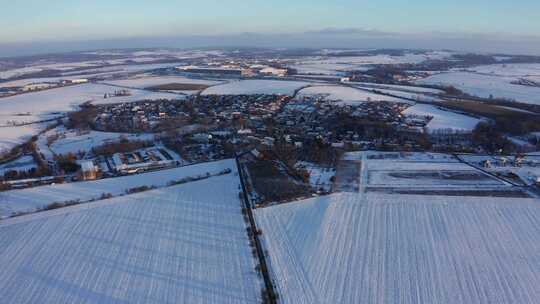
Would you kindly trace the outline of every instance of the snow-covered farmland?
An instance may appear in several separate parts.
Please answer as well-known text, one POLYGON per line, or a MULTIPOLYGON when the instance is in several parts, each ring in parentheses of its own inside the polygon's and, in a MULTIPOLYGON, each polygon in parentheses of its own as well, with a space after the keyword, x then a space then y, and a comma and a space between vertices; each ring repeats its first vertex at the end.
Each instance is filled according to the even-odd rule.
POLYGON ((415 86, 395 85, 387 84, 362 83, 356 83, 355 81, 354 85, 357 86, 357 85, 364 88, 371 88, 391 90, 407 92, 421 93, 425 93, 438 94, 444 93, 444 91, 437 89, 428 88, 415 86))
POLYGON ((27 171, 37 167, 37 165, 34 160, 32 156, 26 155, 19 158, 9 162, 2 164, 0 164, 0 176, 3 176, 6 172, 14 170, 17 171, 27 171))
POLYGON ((100 146, 107 143, 117 142, 124 138, 131 141, 136 140, 146 141, 147 140, 153 140, 154 136, 151 134, 141 134, 119 133, 92 131, 79 131, 67 130, 61 127, 43 133, 38 140, 38 147, 40 151, 45 154, 53 153, 56 154, 63 154, 85 152, 89 152, 92 148, 100 146), (49 147, 47 144, 47 138, 56 138, 49 147))
POLYGON ((261 281, 255 269, 255 261, 251 252, 238 196, 239 186, 238 177, 231 174, 158 190, 6 220, 0 223, 0 291, 3 303, 233 303, 260 303, 261 281))
POLYGON ((299 74, 324 75, 342 75, 343 72, 350 71, 369 70, 372 65, 386 64, 419 63, 429 59, 441 59, 449 56, 449 53, 443 52, 428 52, 430 53, 418 54, 407 53, 402 56, 394 56, 382 54, 381 55, 351 56, 329 57, 314 57, 291 64, 290 67, 296 69, 299 74))
POLYGON ((106 81, 107 83, 120 86, 130 87, 143 89, 155 86, 170 84, 198 84, 211 86, 222 83, 218 81, 191 78, 180 76, 141 76, 132 78, 119 80, 106 81))
POLYGON ((68 80, 78 78, 76 77, 69 77, 65 78, 57 77, 50 77, 48 78, 32 78, 26 79, 16 80, 5 82, 0 82, 0 88, 15 87, 21 87, 32 84, 47 83, 56 83, 62 80, 68 80))
POLYGON ((509 190, 510 184, 506 183, 470 166, 460 162, 453 155, 430 153, 397 153, 369 151, 346 153, 343 159, 347 161, 355 161, 361 164, 360 172, 356 173, 360 178, 357 185, 361 191, 368 191, 380 189, 388 189, 403 190, 420 189, 433 190, 437 189, 454 190, 463 190, 480 189, 488 191, 497 190, 509 190))
POLYGON ((321 96, 331 101, 335 101, 341 104, 352 104, 370 101, 378 101, 401 102, 407 103, 409 101, 402 99, 373 93, 351 87, 341 86, 329 86, 312 86, 301 90, 298 96, 299 98, 306 97, 321 96))
POLYGON ((499 76, 505 76, 517 78, 521 77, 540 76, 540 64, 534 64, 528 63, 526 64, 499 64, 485 65, 468 68, 467 70, 472 71, 478 73, 494 75, 499 76))
POLYGON ((295 91, 309 84, 305 82, 291 81, 265 80, 242 80, 240 81, 234 81, 229 83, 211 87, 203 91, 202 95, 232 95, 255 94, 270 94, 293 95, 295 91))
POLYGON ((29 140, 33 136, 44 130, 45 126, 44 124, 32 124, 30 125, 19 126, 11 127, 0 127, 0 153, 13 148, 29 140))
MULTIPOLYGON (((46 114, 71 111, 75 109, 81 104, 87 102, 91 102, 95 104, 100 104, 130 102, 138 101, 148 99, 178 99, 183 97, 176 94, 164 93, 133 89, 128 90, 131 95, 127 96, 104 98, 104 94, 112 94, 121 88, 100 84, 88 84, 70 86, 30 93, 13 96, 0 99, 0 114, 5 115, 11 114, 10 119, 14 119, 18 116, 12 116, 19 113, 29 113, 35 116, 39 116, 50 117, 46 114)), ((21 121, 28 121, 23 115, 21 121)))
POLYGON ((86 201, 98 199, 104 194, 120 195, 125 194, 128 189, 144 186, 153 186, 160 187, 165 186, 170 182, 179 180, 188 177, 197 177, 207 173, 216 174, 228 168, 235 168, 235 163, 231 160, 226 160, 210 163, 206 163, 147 173, 114 178, 103 179, 94 181, 50 185, 11 191, 0 192, 0 218, 9 217, 21 213, 26 213, 38 210, 54 202, 62 202, 75 200, 86 201))
POLYGON ((282 303, 443 303, 447 304, 478 303, 509 303, 532 304, 537 302, 540 291, 540 244, 536 241, 540 236, 540 206, 536 199, 522 199, 375 194, 339 194, 256 210, 256 218, 262 231, 262 237, 270 258, 270 266, 282 303))
POLYGON ((472 131, 480 121, 479 119, 469 116, 449 111, 442 110, 436 106, 424 104, 417 104, 406 109, 403 114, 410 116, 421 116, 423 117, 428 116, 433 117, 426 127, 430 132, 444 130, 467 131, 472 131))
POLYGON ((487 98, 491 96, 495 98, 503 98, 510 99, 525 103, 536 104, 540 104, 540 87, 527 86, 512 84, 513 81, 518 80, 514 77, 509 77, 475 73, 471 72, 446 72, 439 73, 418 81, 419 84, 426 84, 446 86, 453 86, 468 94, 480 97, 487 98))

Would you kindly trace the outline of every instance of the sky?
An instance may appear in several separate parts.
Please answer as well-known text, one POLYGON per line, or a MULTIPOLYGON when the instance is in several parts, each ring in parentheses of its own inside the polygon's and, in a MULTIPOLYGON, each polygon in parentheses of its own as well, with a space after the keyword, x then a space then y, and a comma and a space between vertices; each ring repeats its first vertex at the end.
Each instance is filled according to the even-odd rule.
POLYGON ((174 37, 197 36, 216 37, 241 34, 246 32, 269 35, 288 34, 296 35, 321 31, 325 34, 361 34, 371 36, 393 34, 430 36, 436 33, 440 36, 457 35, 481 35, 533 39, 540 34, 540 1, 534 0, 507 1, 497 0, 414 0, 380 0, 376 1, 354 0, 334 0, 330 1, 310 0, 200 0, 193 1, 173 0, 46 0, 0 0, 0 47, 46 42, 89 41, 113 39, 130 39, 144 37, 174 37))

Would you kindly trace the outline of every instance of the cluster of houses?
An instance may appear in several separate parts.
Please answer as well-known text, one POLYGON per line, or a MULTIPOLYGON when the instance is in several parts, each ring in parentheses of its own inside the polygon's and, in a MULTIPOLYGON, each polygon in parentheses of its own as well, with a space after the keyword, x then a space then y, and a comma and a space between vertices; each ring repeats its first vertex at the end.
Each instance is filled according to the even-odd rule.
POLYGON ((81 170, 81 176, 83 180, 92 180, 104 175, 118 175, 135 174, 149 171, 176 167, 183 164, 183 160, 175 153, 160 145, 137 150, 132 152, 116 153, 111 156, 105 157, 100 157, 88 160, 84 160, 80 162, 81 170))

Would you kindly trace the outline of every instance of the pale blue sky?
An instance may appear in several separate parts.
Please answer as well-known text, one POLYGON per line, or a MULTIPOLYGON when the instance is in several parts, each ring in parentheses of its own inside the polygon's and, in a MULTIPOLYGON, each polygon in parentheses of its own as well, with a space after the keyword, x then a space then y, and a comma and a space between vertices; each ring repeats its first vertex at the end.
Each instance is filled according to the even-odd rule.
POLYGON ((505 33, 517 35, 540 35, 540 0, 507 1, 497 0, 419 0, 415 1, 391 0, 366 1, 362 0, 335 0, 329 1, 307 0, 193 0, 186 1, 162 0, 83 0, 0 0, 0 43, 46 40, 87 40, 108 38, 148 36, 216 35, 246 32, 271 33, 296 33, 331 28, 359 28, 402 33, 449 32, 488 33, 505 33))

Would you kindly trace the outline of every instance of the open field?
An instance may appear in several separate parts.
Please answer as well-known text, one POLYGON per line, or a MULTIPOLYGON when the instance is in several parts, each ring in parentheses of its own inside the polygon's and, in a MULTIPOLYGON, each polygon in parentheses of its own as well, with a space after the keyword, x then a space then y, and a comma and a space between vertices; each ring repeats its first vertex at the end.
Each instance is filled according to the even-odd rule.
POLYGON ((445 186, 450 185, 454 186, 459 185, 470 186, 471 184, 478 185, 500 185, 500 182, 482 173, 471 170, 447 170, 441 171, 436 164, 432 170, 404 170, 396 171, 374 170, 370 170, 368 174, 368 185, 389 185, 394 186, 415 184, 415 186, 422 185, 436 185, 445 186))
POLYGON ((337 191, 352 192, 377 191, 381 190, 400 191, 417 190, 421 191, 430 190, 455 190, 457 194, 462 190, 465 197, 467 189, 481 190, 487 193, 492 190, 512 190, 511 184, 496 178, 466 164, 460 162, 453 155, 433 153, 392 152, 363 151, 365 152, 353 152, 344 154, 343 158, 338 165, 335 187, 337 191), (355 169, 344 175, 342 167, 346 168, 350 167, 355 169), (348 164, 355 164, 359 166, 352 167, 348 164))
POLYGON ((423 117, 428 116, 432 117, 431 121, 426 126, 429 132, 444 130, 472 131, 481 120, 473 117, 449 111, 443 110, 434 105, 420 104, 416 104, 402 112, 403 114, 411 116, 419 116, 423 117))
POLYGON ((90 151, 93 148, 95 148, 107 143, 118 142, 122 139, 126 139, 132 141, 146 141, 154 139, 154 135, 150 134, 113 133, 109 132, 89 131, 79 131, 67 130, 61 126, 52 130, 50 130, 39 136, 37 143, 38 148, 40 152, 46 155, 57 154, 66 154, 71 153, 75 154, 81 152, 85 153, 90 151), (56 138, 50 145, 47 145, 47 138, 56 138))
POLYGON ((540 244, 536 241, 540 236, 540 206, 536 199, 402 195, 393 195, 376 193, 358 194, 343 193, 256 210, 256 218, 262 230, 262 236, 270 257, 270 265, 282 303, 443 303, 447 304, 478 303, 511 303, 536 304, 540 291, 540 244))
POLYGON ((198 91, 203 90, 209 87, 208 85, 202 84, 177 83, 170 83, 168 84, 158 85, 145 88, 149 90, 160 91, 198 91))
MULTIPOLYGON (((5 114, 29 113, 38 117, 52 113, 73 111, 80 105, 86 102, 91 102, 95 104, 105 104, 131 102, 145 100, 168 99, 181 99, 182 97, 176 94, 164 93, 133 89, 128 89, 130 95, 116 97, 104 98, 104 94, 114 94, 119 88, 117 87, 99 84, 88 83, 88 84, 77 85, 18 95, 4 98, 0 98, 0 113, 5 114)), ((28 122, 23 115, 20 120, 28 122)))
POLYGON ((144 75, 126 79, 106 81, 106 83, 114 85, 144 89, 179 90, 177 91, 192 90, 200 90, 212 85, 220 84, 222 82, 216 81, 190 78, 179 76, 148 76, 144 75), (179 87, 179 85, 183 85, 183 87, 179 87))
POLYGON ((28 155, 26 155, 9 162, 0 164, 0 176, 2 176, 7 172, 12 170, 21 171, 27 171, 33 168, 34 168, 38 167, 32 156, 28 155))
POLYGON ((32 124, 30 125, 19 126, 9 127, 0 127, 0 152, 8 151, 17 146, 24 143, 30 139, 35 135, 44 130, 46 126, 45 124, 32 124))
POLYGON ((221 161, 201 164, 141 174, 83 182, 50 185, 10 191, 0 192, 0 219, 9 217, 23 213, 28 213, 43 209, 54 203, 61 203, 69 201, 76 201, 85 202, 100 199, 103 194, 110 194, 114 196, 126 194, 127 191, 134 188, 145 186, 152 187, 161 187, 166 186, 171 182, 185 178, 203 176, 207 173, 216 174, 229 168, 234 168, 236 164, 231 160, 221 161))
POLYGON ((345 56, 331 57, 333 56, 308 57, 288 65, 292 68, 296 69, 299 74, 316 75, 342 75, 348 71, 368 70, 374 65, 386 65, 408 63, 419 63, 429 59, 441 59, 449 56, 449 53, 435 51, 422 54, 405 53, 403 56, 395 56, 384 54, 373 55, 367 54, 364 56, 345 56))
POLYGON ((240 81, 235 81, 225 84, 214 86, 207 89, 202 92, 203 95, 236 95, 259 94, 293 95, 296 90, 309 84, 305 82, 291 81, 263 80, 242 80, 240 81))
POLYGON ((524 110, 492 104, 476 102, 472 101, 444 101, 439 103, 440 104, 451 109, 454 109, 467 112, 486 117, 495 118, 501 117, 506 118, 514 118, 518 119, 523 118, 528 118, 536 116, 539 116, 539 114, 524 110))
POLYGON ((407 103, 409 101, 402 99, 373 93, 346 86, 313 86, 300 90, 298 97, 301 98, 307 96, 316 97, 320 96, 330 101, 334 101, 340 104, 344 105, 372 101, 378 101, 401 102, 407 103))
POLYGON ((11 219, 0 222, 0 291, 3 303, 143 303, 260 303, 262 283, 255 269, 256 261, 251 252, 238 196, 239 181, 237 176, 230 174, 182 185, 11 219))
POLYGON ((486 98, 492 97, 497 98, 512 99, 523 103, 540 104, 540 88, 513 84, 511 83, 516 80, 515 77, 501 76, 486 74, 481 74, 473 72, 457 72, 446 72, 434 75, 418 81, 418 84, 425 84, 447 86, 453 86, 466 93, 474 96, 486 98))

